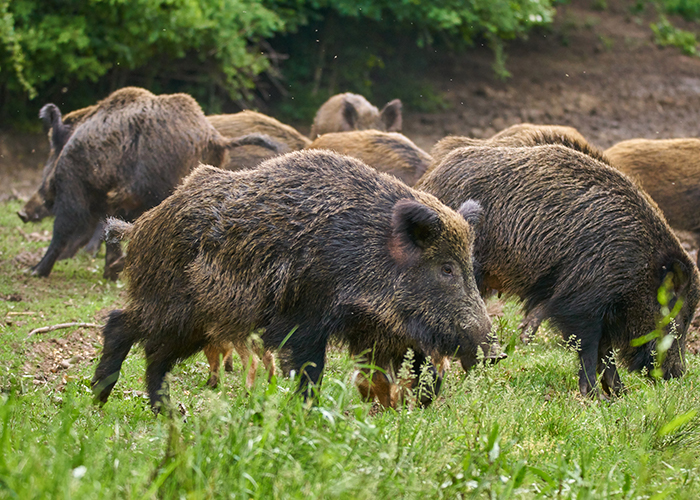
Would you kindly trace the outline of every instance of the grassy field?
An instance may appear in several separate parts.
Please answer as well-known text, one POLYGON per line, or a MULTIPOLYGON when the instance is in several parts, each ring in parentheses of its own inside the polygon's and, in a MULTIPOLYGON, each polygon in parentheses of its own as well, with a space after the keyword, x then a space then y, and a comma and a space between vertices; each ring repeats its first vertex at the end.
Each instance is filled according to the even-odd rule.
POLYGON ((170 378, 172 399, 179 410, 177 418, 153 417, 143 390, 144 363, 142 350, 136 349, 127 357, 120 380, 104 408, 93 406, 88 385, 101 350, 98 329, 72 328, 26 336, 34 328, 68 322, 102 322, 105 313, 124 304, 124 286, 101 280, 103 260, 82 254, 58 264, 48 279, 35 279, 23 272, 27 262, 37 262, 50 234, 51 221, 27 227, 15 216, 19 201, 0 205, 0 498, 623 498, 700 498, 700 358, 689 355, 689 371, 683 379, 654 384, 637 374, 621 373, 629 393, 613 402, 586 400, 577 395, 577 355, 563 346, 556 333, 545 327, 528 346, 517 341, 518 302, 505 302, 501 318, 494 320, 501 341, 508 346, 509 358, 496 366, 478 368, 466 377, 456 367, 448 372, 441 397, 429 408, 379 411, 361 400, 351 382, 353 363, 343 351, 332 351, 318 403, 308 411, 294 395, 295 382, 281 377, 268 384, 261 369, 253 391, 245 392, 239 360, 233 373, 226 373, 217 391, 205 387, 208 365, 201 353, 176 367, 170 378))

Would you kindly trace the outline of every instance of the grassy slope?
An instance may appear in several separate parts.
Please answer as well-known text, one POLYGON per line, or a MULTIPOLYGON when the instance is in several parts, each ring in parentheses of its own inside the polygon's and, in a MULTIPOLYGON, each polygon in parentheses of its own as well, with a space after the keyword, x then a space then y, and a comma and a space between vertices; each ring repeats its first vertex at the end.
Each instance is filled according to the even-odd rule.
MULTIPOLYGON (((700 407, 700 358, 691 355, 689 372, 683 379, 654 385, 637 375, 621 374, 630 393, 613 403, 582 400, 577 393, 575 354, 563 348, 554 333, 546 329, 528 346, 513 342, 509 359, 494 367, 480 368, 465 378, 457 369, 449 371, 441 398, 430 409, 391 410, 370 415, 371 405, 362 403, 350 381, 353 365, 345 354, 332 353, 318 404, 307 412, 293 394, 294 382, 281 378, 268 385, 261 372, 252 394, 244 393, 239 364, 233 374, 226 374, 218 391, 205 388, 207 366, 201 354, 176 367, 171 378, 171 394, 186 418, 173 420, 152 416, 143 393, 143 357, 137 348, 126 360, 120 380, 108 404, 101 409, 92 405, 88 387, 94 364, 83 363, 72 370, 65 386, 59 380, 35 386, 32 373, 26 374, 25 358, 50 339, 69 336, 70 330, 59 330, 25 339, 31 328, 70 321, 94 321, 97 312, 120 306, 124 298, 122 285, 101 281, 102 261, 84 255, 59 263, 49 279, 29 278, 12 259, 21 252, 41 248, 46 242, 28 243, 17 228, 29 233, 38 229, 24 226, 14 214, 20 204, 13 202, 0 205, 0 298, 19 293, 20 302, 0 302, 0 498, 226 498, 453 498, 460 497, 527 498, 700 498, 700 418, 692 413, 700 407), (680 426, 679 414, 693 418, 680 426), (12 315, 8 312, 33 312, 29 315, 12 315)), ((517 338, 518 304, 508 302, 503 319, 496 322, 503 342, 517 338)), ((50 221, 39 230, 50 230, 50 221)))

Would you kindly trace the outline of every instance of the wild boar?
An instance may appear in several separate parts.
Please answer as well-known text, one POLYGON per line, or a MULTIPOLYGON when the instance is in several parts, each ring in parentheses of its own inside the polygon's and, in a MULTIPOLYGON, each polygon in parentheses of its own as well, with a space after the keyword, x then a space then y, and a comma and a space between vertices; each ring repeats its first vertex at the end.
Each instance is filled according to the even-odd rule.
POLYGON ((318 109, 311 128, 310 136, 312 140, 321 135, 334 132, 344 132, 354 130, 376 129, 381 131, 396 132, 402 132, 402 104, 399 99, 395 99, 386 104, 381 112, 361 95, 350 93, 344 93, 332 96, 318 109))
MULTIPOLYGON (((221 135, 225 137, 235 138, 252 133, 260 133, 268 136, 286 147, 278 153, 294 151, 302 149, 312 142, 292 127, 264 114, 249 110, 245 110, 238 113, 206 116, 208 120, 221 135)), ((263 161, 278 154, 268 148, 252 145, 238 148, 235 155, 230 155, 228 164, 221 166, 228 170, 255 168, 263 161)))
MULTIPOLYGON (((253 134, 236 139, 224 139, 207 121, 197 103, 186 94, 156 96, 143 89, 128 87, 113 93, 97 105, 71 132, 55 162, 52 170, 47 173, 39 190, 47 206, 55 215, 53 237, 44 257, 32 270, 32 275, 48 276, 59 256, 77 242, 88 242, 99 222, 107 215, 115 215, 132 220, 167 197, 183 177, 201 162, 222 165, 228 151, 241 145, 258 144, 277 150, 278 144, 265 135, 253 134)), ((115 280, 119 270, 116 264, 121 261, 121 247, 107 245, 104 277, 115 280)))
POLYGON ((453 150, 460 147, 477 146, 502 147, 516 147, 535 146, 549 144, 560 144, 582 152, 602 161, 606 161, 603 154, 599 149, 592 145, 574 127, 555 125, 540 125, 524 123, 514 125, 507 128, 487 139, 476 139, 460 136, 448 136, 437 142, 430 151, 433 161, 432 165, 438 165, 446 155, 453 150))
POLYGON ((635 139, 621 142, 606 150, 605 154, 613 166, 637 181, 658 205, 670 226, 677 230, 688 231, 694 236, 696 247, 700 248, 700 213, 698 209, 700 202, 700 139, 688 138, 684 139, 667 139, 663 140, 635 139))
POLYGON ((700 297, 699 273, 653 201, 629 178, 612 167, 587 155, 560 145, 518 148, 472 147, 455 149, 434 169, 421 179, 416 187, 436 196, 449 206, 459 206, 460 200, 472 198, 483 205, 484 217, 474 243, 474 259, 479 289, 490 287, 523 299, 526 312, 536 310, 541 318, 548 318, 562 333, 565 340, 579 343, 579 387, 582 394, 599 394, 595 373, 601 374, 603 392, 616 395, 622 388, 612 349, 618 349, 618 359, 631 370, 654 369, 656 339, 636 348, 631 342, 654 331, 663 315, 657 298, 662 285, 668 287, 670 310, 678 302, 682 304, 675 319, 663 329, 676 335, 661 368, 665 378, 683 375, 686 332, 700 297))
POLYGON ((461 205, 461 214, 446 207, 432 196, 412 189, 392 176, 378 172, 355 159, 325 151, 298 151, 263 162, 257 169, 230 172, 203 165, 194 171, 170 197, 135 221, 126 258, 128 293, 126 308, 112 312, 103 331, 104 350, 92 383, 97 400, 105 403, 118 377, 121 365, 134 342, 144 345, 147 363, 146 384, 154 409, 168 396, 162 381, 175 363, 210 345, 239 344, 252 333, 260 336, 266 349, 278 349, 287 369, 300 375, 299 390, 308 400, 320 384, 328 341, 334 339, 348 346, 350 353, 386 370, 400 365, 408 349, 423 357, 459 356, 466 369, 475 364, 479 347, 489 358, 498 347, 490 336, 491 324, 474 282, 471 257, 472 225, 479 218, 480 206, 469 200, 461 205))
POLYGON ((376 170, 394 175, 410 186, 416 183, 430 165, 431 157, 402 134, 394 132, 383 132, 375 130, 364 130, 324 134, 315 139, 306 149, 327 149, 359 159, 376 170))

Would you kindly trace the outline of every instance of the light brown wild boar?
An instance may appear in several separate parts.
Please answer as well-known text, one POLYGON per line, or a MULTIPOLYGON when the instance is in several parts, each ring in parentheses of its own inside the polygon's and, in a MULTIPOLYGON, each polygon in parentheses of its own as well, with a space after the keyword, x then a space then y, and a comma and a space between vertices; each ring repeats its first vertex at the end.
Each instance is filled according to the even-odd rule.
POLYGON ((221 135, 232 138, 239 137, 251 133, 258 133, 267 135, 287 148, 276 153, 267 148, 254 145, 242 146, 236 150, 236 155, 230 155, 229 162, 221 168, 232 170, 254 168, 263 161, 279 154, 302 149, 312 142, 292 127, 264 114, 249 110, 245 110, 238 113, 206 116, 208 120, 221 135))
POLYGON ((364 130, 324 134, 315 139, 306 149, 325 149, 356 158, 379 171, 391 174, 400 179, 410 186, 414 185, 427 169, 431 161, 431 157, 402 134, 394 132, 383 132, 375 130, 364 130))
MULTIPOLYGON (((657 204, 671 227, 675 229, 692 233, 695 239, 696 246, 700 248, 700 139, 688 138, 684 139, 634 139, 621 142, 604 151, 612 165, 638 182, 657 204)), ((700 250, 697 257, 700 259, 700 250)))
POLYGON ((328 133, 372 129, 391 132, 400 132, 402 128, 402 104, 399 99, 395 99, 386 104, 381 112, 361 95, 350 93, 343 93, 330 97, 317 111, 311 130, 310 136, 312 140, 321 135, 328 133))
POLYGON ((477 139, 461 136, 448 136, 437 142, 430 151, 433 161, 432 165, 437 165, 448 153, 457 148, 473 146, 504 147, 515 147, 534 146, 548 144, 560 144, 582 152, 598 159, 602 159, 603 152, 593 146, 574 127, 555 125, 541 125, 524 123, 511 126, 486 139, 477 139))

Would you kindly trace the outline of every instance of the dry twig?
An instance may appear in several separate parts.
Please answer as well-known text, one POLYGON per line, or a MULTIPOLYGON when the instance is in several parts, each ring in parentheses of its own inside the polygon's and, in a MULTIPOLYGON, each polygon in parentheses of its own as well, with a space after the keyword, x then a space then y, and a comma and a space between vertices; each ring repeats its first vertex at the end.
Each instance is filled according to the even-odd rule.
POLYGON ((45 333, 56 330, 74 327, 96 328, 100 328, 103 326, 98 324, 92 323, 87 323, 74 322, 70 323, 66 323, 43 327, 37 328, 29 332, 27 338, 37 333, 45 333))

